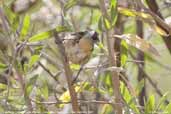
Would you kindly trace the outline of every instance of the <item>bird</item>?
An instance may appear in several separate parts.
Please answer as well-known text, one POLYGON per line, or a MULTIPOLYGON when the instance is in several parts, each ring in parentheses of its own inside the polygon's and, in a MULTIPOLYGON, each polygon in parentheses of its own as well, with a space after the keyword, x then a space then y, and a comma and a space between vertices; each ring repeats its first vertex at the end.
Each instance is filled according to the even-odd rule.
POLYGON ((66 37, 68 38, 64 38, 64 45, 66 53, 67 56, 70 62, 76 64, 82 65, 88 62, 89 59, 94 48, 94 44, 98 42, 99 41, 98 34, 96 31, 82 31, 84 32, 80 31, 82 32, 77 32, 73 33, 68 36, 66 37))
POLYGON ((87 31, 82 31, 73 33, 66 36, 63 41, 65 49, 66 54, 68 59, 70 63, 77 64, 79 64, 81 66, 78 72, 73 81, 73 83, 75 82, 84 66, 89 60, 92 53, 94 49, 94 45, 98 43, 99 41, 98 33, 96 31, 90 30, 85 30, 87 31))

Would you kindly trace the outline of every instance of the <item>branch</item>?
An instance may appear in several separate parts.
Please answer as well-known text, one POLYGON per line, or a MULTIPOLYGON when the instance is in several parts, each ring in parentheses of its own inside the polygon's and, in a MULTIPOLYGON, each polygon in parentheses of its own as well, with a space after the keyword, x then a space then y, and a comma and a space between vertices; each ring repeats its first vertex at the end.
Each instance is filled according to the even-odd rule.
POLYGON ((162 36, 167 47, 170 53, 171 53, 171 34, 170 33, 171 27, 165 23, 161 14, 159 11, 158 4, 157 6, 156 0, 146 0, 147 4, 150 9, 151 10, 147 10, 148 13, 151 14, 154 19, 159 27, 161 27, 165 32, 169 34, 169 36, 165 37, 167 36, 162 36))
POLYGON ((72 84, 72 77, 73 75, 69 65, 68 59, 65 53, 65 48, 62 42, 59 37, 57 32, 54 30, 53 33, 54 31, 55 43, 57 44, 59 51, 61 55, 61 59, 63 64, 66 78, 68 84, 69 92, 70 93, 72 106, 74 113, 78 114, 79 110, 78 102, 77 97, 77 95, 73 85, 72 84))
MULTIPOLYGON (((144 80, 144 85, 138 96, 139 102, 140 105, 143 106, 144 106, 145 102, 144 104, 144 100, 146 100, 146 86, 144 74, 142 70, 143 69, 144 69, 145 62, 144 64, 144 62, 140 62, 142 63, 138 63, 142 66, 142 68, 138 68, 138 82, 141 82, 139 81, 144 80)), ((143 32, 143 25, 142 21, 138 20, 136 20, 136 33, 139 37, 140 35, 140 37, 142 40, 144 35, 143 32)), ((144 61, 144 53, 142 51, 138 51, 137 60, 142 61, 144 61)), ((142 10, 140 5, 139 5, 136 7, 136 11, 137 10, 141 11, 142 10)), ((140 1, 138 0, 137 0, 139 4, 140 1)))
MULTIPOLYGON (((141 69, 143 73, 145 78, 147 78, 147 79, 152 86, 155 90, 157 94, 161 97, 163 97, 163 93, 161 91, 157 86, 157 85, 145 71, 142 66, 141 64, 136 63, 139 69, 141 69)), ((133 59, 137 59, 136 58, 129 50, 129 53, 133 59)), ((170 102, 167 100, 165 100, 166 104, 167 104, 170 102)))
MULTIPOLYGON (((38 64, 51 76, 57 83, 58 81, 55 77, 51 72, 49 69, 47 69, 39 60, 38 64)), ((60 72, 59 71, 59 73, 60 73, 60 72)))
MULTIPOLYGON (((112 86, 115 96, 115 102, 118 103, 117 105, 115 104, 114 105, 115 110, 114 108, 115 111, 116 109, 117 114, 122 114, 122 97, 120 91, 120 83, 119 76, 118 72, 114 71, 111 71, 112 81, 112 86), (120 104, 119 106, 118 104, 119 104, 120 104)), ((111 30, 106 30, 106 37, 107 45, 109 54, 108 58, 109 57, 110 66, 115 66, 117 65, 115 55, 115 51, 113 47, 115 46, 113 46, 114 44, 114 39, 112 39, 110 38, 113 33, 113 31, 111 30)), ((103 0, 99 0, 100 4, 100 8, 103 16, 104 17, 110 20, 109 15, 107 13, 107 8, 105 6, 105 1, 103 0)))

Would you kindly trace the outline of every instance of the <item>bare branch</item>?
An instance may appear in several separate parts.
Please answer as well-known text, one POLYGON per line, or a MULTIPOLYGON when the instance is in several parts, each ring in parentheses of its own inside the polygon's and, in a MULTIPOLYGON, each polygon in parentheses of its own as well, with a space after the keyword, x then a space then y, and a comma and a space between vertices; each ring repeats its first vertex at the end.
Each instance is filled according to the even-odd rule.
POLYGON ((57 44, 59 51, 61 55, 61 59, 64 67, 66 79, 68 84, 69 91, 71 98, 72 107, 74 112, 75 113, 77 114, 79 112, 79 108, 77 99, 77 95, 73 85, 72 84, 72 77, 73 75, 69 65, 68 59, 65 53, 65 49, 61 40, 58 35, 58 34, 54 29, 53 33, 54 31, 55 43, 57 44))

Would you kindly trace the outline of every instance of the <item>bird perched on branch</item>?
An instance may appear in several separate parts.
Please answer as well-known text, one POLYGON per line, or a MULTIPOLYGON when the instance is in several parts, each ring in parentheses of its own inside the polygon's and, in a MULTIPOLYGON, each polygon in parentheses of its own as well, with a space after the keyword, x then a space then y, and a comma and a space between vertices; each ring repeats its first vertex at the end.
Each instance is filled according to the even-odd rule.
POLYGON ((81 65, 81 67, 76 77, 77 78, 84 65, 85 64, 87 63, 89 59, 94 48, 94 44, 98 42, 99 41, 98 34, 97 32, 93 31, 84 31, 82 32, 77 32, 69 35, 64 38, 64 45, 67 56, 70 62, 72 63, 81 65))
POLYGON ((83 32, 77 32, 69 35, 64 38, 64 45, 67 56, 70 62, 75 63, 73 64, 78 64, 82 65, 86 63, 87 63, 94 48, 94 44, 98 42, 99 40, 97 32, 93 31, 85 31, 83 32))

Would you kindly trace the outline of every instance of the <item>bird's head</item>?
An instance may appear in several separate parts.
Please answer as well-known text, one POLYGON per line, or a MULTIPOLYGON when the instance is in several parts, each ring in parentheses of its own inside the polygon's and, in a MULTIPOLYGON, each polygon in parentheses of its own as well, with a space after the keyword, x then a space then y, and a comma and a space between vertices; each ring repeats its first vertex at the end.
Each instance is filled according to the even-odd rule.
POLYGON ((95 43, 99 42, 99 40, 98 33, 95 31, 85 31, 87 32, 87 36, 88 34, 93 41, 95 43))

